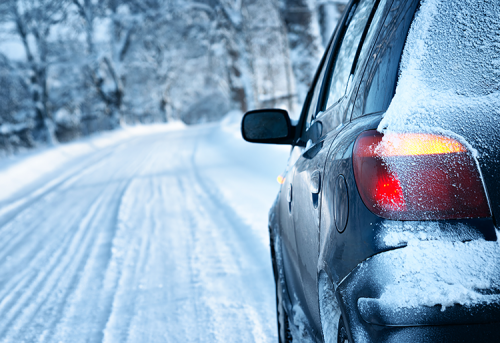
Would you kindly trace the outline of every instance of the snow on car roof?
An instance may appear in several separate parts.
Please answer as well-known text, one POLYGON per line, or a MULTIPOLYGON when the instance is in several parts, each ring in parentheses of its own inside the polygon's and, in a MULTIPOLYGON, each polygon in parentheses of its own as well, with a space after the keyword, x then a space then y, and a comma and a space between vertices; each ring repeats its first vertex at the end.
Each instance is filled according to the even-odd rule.
POLYGON ((472 116, 471 111, 491 114, 496 121, 499 117, 500 67, 500 3, 496 1, 452 0, 423 0, 408 35, 401 63, 399 80, 394 98, 379 127, 379 131, 440 131, 448 135, 452 132, 460 134, 454 125, 450 125, 450 121, 465 120, 459 125, 468 126, 468 121, 472 116), (463 116, 457 116, 457 112, 463 112, 463 116), (451 113, 448 117, 444 112, 451 113))

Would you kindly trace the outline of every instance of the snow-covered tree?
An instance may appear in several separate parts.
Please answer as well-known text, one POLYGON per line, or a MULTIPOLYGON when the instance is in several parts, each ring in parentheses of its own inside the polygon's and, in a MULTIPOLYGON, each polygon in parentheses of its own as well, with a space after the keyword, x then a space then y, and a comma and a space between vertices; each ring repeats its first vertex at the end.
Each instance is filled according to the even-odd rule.
POLYGON ((281 15, 288 33, 288 37, 291 57, 292 65, 296 80, 299 98, 299 102, 302 103, 309 88, 319 60, 323 52, 323 48, 321 40, 320 29, 316 4, 314 0, 281 0, 281 15))
POLYGON ((41 1, 21 0, 5 0, 2 4, 2 15, 4 22, 7 22, 12 34, 17 35, 23 47, 26 58, 25 68, 28 72, 28 82, 31 97, 35 110, 35 120, 33 133, 40 139, 52 143, 56 142, 55 133, 55 126, 50 107, 48 80, 49 68, 57 58, 57 54, 52 48, 49 38, 55 26, 59 25, 65 20, 67 3, 63 0, 45 0, 41 1))
POLYGON ((113 129, 125 123, 143 123, 178 120, 190 123, 218 120, 228 111, 235 109, 242 111, 262 107, 279 107, 287 109, 294 115, 298 113, 320 57, 346 0, 11 0, 5 0, 0 2, 0 119, 0 149, 14 151, 17 147, 27 147, 43 142, 65 141, 100 130, 113 129), (13 55, 5 41, 14 41, 22 51, 22 57, 13 55))

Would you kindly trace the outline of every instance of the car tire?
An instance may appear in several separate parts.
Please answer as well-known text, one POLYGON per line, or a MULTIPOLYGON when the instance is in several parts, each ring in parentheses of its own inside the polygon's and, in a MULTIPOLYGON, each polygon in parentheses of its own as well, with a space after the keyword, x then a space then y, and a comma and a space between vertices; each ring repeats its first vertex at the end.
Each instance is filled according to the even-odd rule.
POLYGON ((289 343, 293 341, 293 338, 291 334, 290 327, 289 319, 284 306, 283 299, 283 294, 282 283, 277 279, 276 286, 276 292, 277 314, 277 318, 279 341, 281 343, 289 343))
POLYGON ((338 327, 339 327, 338 332, 337 343, 349 343, 349 340, 346 327, 345 327, 343 318, 341 317, 340 316, 338 327))
POLYGON ((341 310, 336 297, 334 288, 327 276, 323 271, 318 278, 318 289, 320 313, 320 316, 323 338, 324 343, 341 343, 348 342, 347 333, 341 314, 341 310))
POLYGON ((293 341, 290 329, 290 325, 287 313, 286 313, 283 296, 284 296, 283 284, 282 284, 276 259, 279 257, 276 254, 276 249, 279 249, 279 247, 275 245, 275 241, 272 232, 271 228, 269 228, 270 236, 270 242, 271 258, 275 283, 276 295, 276 309, 277 317, 278 337, 280 343, 289 343, 293 341))

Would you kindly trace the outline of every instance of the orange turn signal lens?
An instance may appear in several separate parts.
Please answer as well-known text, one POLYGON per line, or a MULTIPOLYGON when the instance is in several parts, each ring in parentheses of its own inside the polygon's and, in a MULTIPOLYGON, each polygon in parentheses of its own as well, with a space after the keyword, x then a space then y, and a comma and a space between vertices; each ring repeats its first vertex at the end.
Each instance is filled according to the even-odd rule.
POLYGON ((277 182, 280 184, 284 184, 285 180, 286 179, 282 176, 280 174, 277 178, 277 182))
POLYGON ((393 156, 411 156, 424 155, 445 154, 466 152, 467 151, 461 143, 451 138, 431 134, 413 133, 407 134, 393 134, 385 135, 382 141, 381 151, 380 152, 382 156, 390 157, 393 156))
POLYGON ((452 138, 432 134, 416 133, 394 133, 383 136, 372 136, 364 137, 366 143, 359 152, 360 157, 372 157, 381 156, 385 157, 408 156, 431 155, 440 154, 463 153, 467 152, 466 148, 459 142, 452 138))

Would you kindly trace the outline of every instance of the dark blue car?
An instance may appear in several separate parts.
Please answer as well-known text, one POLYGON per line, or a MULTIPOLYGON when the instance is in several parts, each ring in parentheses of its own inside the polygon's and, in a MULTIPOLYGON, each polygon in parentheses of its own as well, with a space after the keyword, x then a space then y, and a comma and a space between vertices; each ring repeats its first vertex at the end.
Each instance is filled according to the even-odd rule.
POLYGON ((279 194, 269 214, 269 228, 276 289, 279 342, 309 340, 322 342, 500 342, 500 250, 497 236, 500 214, 500 3, 496 0, 357 0, 349 3, 318 68, 298 121, 293 123, 285 110, 259 110, 248 112, 242 122, 242 136, 250 142, 292 145, 291 152, 279 194))

